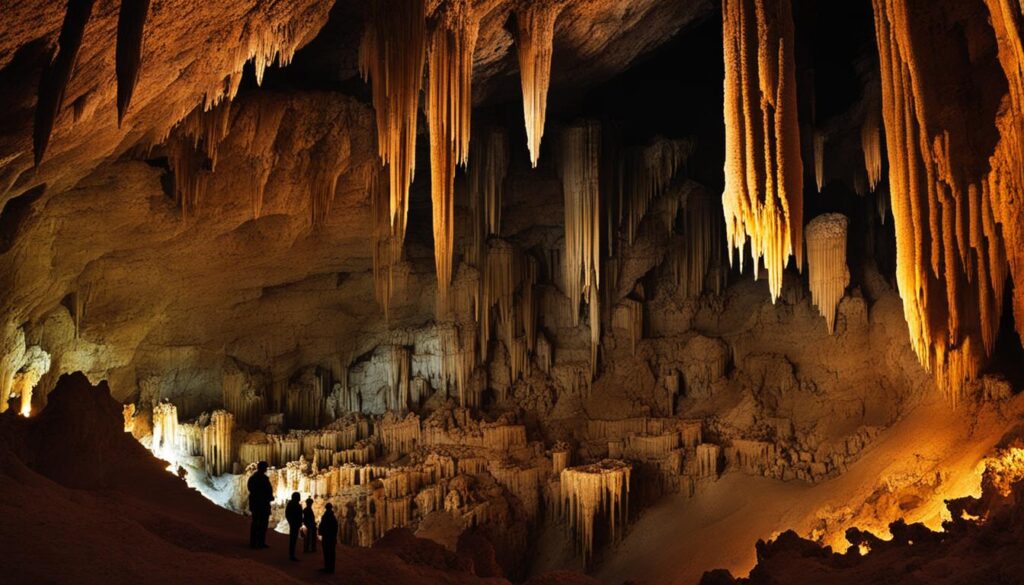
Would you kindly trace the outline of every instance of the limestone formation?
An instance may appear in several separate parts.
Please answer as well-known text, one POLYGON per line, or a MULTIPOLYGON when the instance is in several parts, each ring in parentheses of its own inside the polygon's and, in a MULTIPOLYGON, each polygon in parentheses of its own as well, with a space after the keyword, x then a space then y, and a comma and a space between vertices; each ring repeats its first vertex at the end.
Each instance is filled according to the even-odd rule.
POLYGON ((798 269, 803 267, 802 169, 797 111, 794 33, 789 0, 730 0, 723 3, 723 35, 725 70, 726 183, 723 200, 728 245, 739 255, 742 269, 744 246, 749 242, 755 274, 760 261, 767 269, 771 298, 774 303, 781 291, 783 270, 792 254, 798 269))
POLYGON ((847 233, 848 218, 840 214, 824 214, 813 219, 807 226, 805 232, 807 246, 808 274, 812 299, 825 319, 828 331, 831 335, 835 328, 836 309, 850 280, 849 272, 846 261, 847 233))

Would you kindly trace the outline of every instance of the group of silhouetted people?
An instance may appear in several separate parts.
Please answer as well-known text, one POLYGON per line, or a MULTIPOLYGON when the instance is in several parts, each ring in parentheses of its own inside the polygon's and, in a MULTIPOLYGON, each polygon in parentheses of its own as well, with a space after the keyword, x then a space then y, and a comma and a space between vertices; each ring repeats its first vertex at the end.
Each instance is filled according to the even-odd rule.
MULTIPOLYGON (((307 498, 305 509, 301 505, 301 497, 299 492, 294 492, 286 507, 285 518, 289 526, 289 560, 298 561, 295 550, 300 533, 305 528, 304 545, 304 553, 316 552, 317 535, 321 536, 324 566, 320 571, 332 574, 335 570, 336 545, 338 534, 338 523, 334 513, 332 504, 328 503, 318 525, 312 508, 313 504, 312 498, 307 498)), ((273 497, 273 488, 266 474, 268 467, 267 462, 259 462, 257 470, 249 479, 247 483, 249 494, 249 508, 252 515, 252 522, 250 536, 250 547, 256 549, 269 548, 266 542, 266 533, 268 529, 273 497)))

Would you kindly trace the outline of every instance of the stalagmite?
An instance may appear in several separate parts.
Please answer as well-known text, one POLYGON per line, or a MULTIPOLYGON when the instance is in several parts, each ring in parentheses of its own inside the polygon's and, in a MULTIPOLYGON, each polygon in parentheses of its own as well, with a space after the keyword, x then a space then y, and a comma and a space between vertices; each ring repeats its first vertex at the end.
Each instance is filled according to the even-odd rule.
POLYGON ((359 66, 363 78, 370 81, 376 118, 378 150, 382 163, 388 167, 389 211, 392 238, 396 239, 395 245, 400 249, 404 240, 408 206, 408 192, 415 170, 416 119, 427 45, 425 0, 379 0, 372 3, 370 17, 359 48, 359 66))
POLYGON ((56 53, 49 62, 40 77, 33 132, 34 161, 36 166, 40 164, 45 154, 56 119, 62 108, 66 89, 75 68, 85 29, 93 10, 94 0, 68 0, 67 7, 58 40, 56 53))
POLYGON ((430 138, 431 170, 431 191, 436 275, 438 296, 442 301, 446 298, 451 280, 454 232, 454 180, 456 163, 465 166, 469 155, 471 107, 471 82, 474 50, 480 22, 472 14, 469 0, 453 0, 442 5, 437 24, 430 34, 430 46, 428 56, 428 80, 426 107, 430 138))
POLYGON ((841 214, 831 213, 815 217, 806 227, 805 235, 807 251, 809 286, 813 301, 826 321, 828 332, 833 333, 835 324, 836 310, 850 280, 850 276, 846 261, 847 218, 841 214))
POLYGON ((882 174, 881 135, 879 125, 879 117, 877 112, 873 111, 868 115, 861 129, 861 145, 864 158, 865 169, 867 174, 869 187, 872 192, 877 192, 877 187, 881 180, 882 174))
POLYGON ((411 412, 404 420, 394 416, 389 413, 381 423, 377 425, 376 429, 385 452, 403 454, 411 452, 421 441, 421 429, 419 417, 411 412))
POLYGON ((203 453, 203 428, 200 423, 208 422, 208 417, 204 414, 200 419, 195 422, 187 423, 181 423, 177 426, 176 449, 175 455, 186 457, 201 456, 203 453))
POLYGON ((535 0, 520 4, 516 12, 515 42, 517 47, 523 97, 523 105, 528 147, 532 166, 536 168, 540 155, 540 147, 544 131, 548 90, 550 83, 554 30, 555 21, 562 7, 562 2, 558 0, 535 0))
POLYGON ((824 171, 824 155, 826 139, 826 135, 820 131, 815 131, 813 138, 814 160, 814 167, 817 192, 820 193, 823 188, 825 180, 824 171))
POLYGON ((629 298, 623 300, 615 308, 613 313, 612 324, 613 328, 627 332, 630 343, 631 353, 635 356, 637 344, 642 337, 643 331, 643 303, 629 298))
POLYGON ((209 424, 202 430, 202 449, 206 472, 211 475, 221 475, 231 471, 234 460, 234 454, 232 436, 234 428, 234 418, 232 414, 223 410, 217 410, 212 413, 209 424))
MULTIPOLYGON (((952 112, 958 117, 951 120, 944 114, 947 104, 935 103, 942 79, 936 70, 946 65, 928 60, 936 58, 926 49, 932 30, 919 30, 905 0, 874 0, 875 31, 881 66, 883 117, 885 126, 892 211, 895 227, 897 251, 897 281, 912 344, 921 364, 934 372, 937 384, 956 404, 967 382, 976 376, 987 353, 991 351, 1002 309, 1002 296, 1006 273, 1006 258, 1002 235, 993 218, 993 201, 1006 188, 1015 189, 1002 178, 1019 175, 1019 155, 1010 154, 1006 159, 1014 161, 1005 167, 1000 164, 1003 140, 998 144, 987 176, 973 176, 969 138, 960 134, 968 123, 965 112, 952 112), (1000 169, 1014 169, 1004 176, 1000 169)), ((1001 132, 1004 140, 1013 132, 1001 132)))
POLYGON ((802 199, 803 179, 797 111, 793 26, 789 0, 724 0, 723 5, 723 36, 725 71, 725 91, 724 110, 726 133, 725 187, 723 196, 727 241, 740 256, 748 239, 757 275, 757 262, 762 260, 767 271, 772 302, 777 299, 781 291, 783 271, 790 255, 795 256, 797 268, 802 270, 802 199))
POLYGON ((585 564, 593 552, 594 522, 598 514, 606 514, 609 525, 609 531, 613 539, 619 538, 626 522, 628 511, 628 499, 631 468, 621 461, 606 459, 598 463, 584 466, 562 469, 560 476, 561 498, 567 519, 568 528, 579 545, 585 564))
POLYGON ((117 95, 118 127, 120 127, 128 110, 138 78, 142 60, 143 40, 144 25, 149 11, 150 0, 122 0, 119 15, 116 51, 117 95))
POLYGON ((238 461, 243 468, 258 462, 265 461, 278 465, 280 464, 273 459, 273 446, 267 435, 261 432, 254 432, 249 434, 239 446, 238 453, 238 461))
POLYGON ((173 403, 165 402, 153 406, 152 417, 153 427, 151 443, 151 451, 158 457, 166 459, 174 458, 176 452, 176 444, 178 432, 178 420, 177 409, 173 403))

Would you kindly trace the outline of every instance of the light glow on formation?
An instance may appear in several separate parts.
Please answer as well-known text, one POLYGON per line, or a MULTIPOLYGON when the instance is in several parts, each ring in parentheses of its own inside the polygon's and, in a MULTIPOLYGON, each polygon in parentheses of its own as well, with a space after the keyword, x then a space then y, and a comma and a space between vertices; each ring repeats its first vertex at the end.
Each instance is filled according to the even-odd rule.
POLYGON ((428 61, 427 118, 430 133, 431 187, 435 260, 438 296, 442 304, 446 301, 452 274, 454 231, 454 180, 456 163, 465 166, 469 155, 471 108, 471 82, 474 52, 480 23, 474 18, 467 0, 448 2, 442 7, 436 27, 431 31, 428 61))
POLYGON ((1016 133, 1008 127, 990 160, 988 176, 972 176, 970 154, 962 145, 966 138, 956 132, 969 124, 963 113, 953 123, 932 113, 943 108, 927 99, 937 94, 936 66, 912 26, 913 16, 905 0, 874 0, 876 40, 881 61, 882 101, 897 252, 897 282, 912 345, 922 365, 934 373, 936 382, 954 405, 960 400, 967 382, 975 378, 986 355, 993 351, 1001 314, 1007 271, 1007 249, 1004 245, 996 203, 1014 198, 1020 175, 1016 133))
POLYGON ((742 271, 744 246, 749 242, 756 278, 758 261, 762 261, 767 272, 772 303, 781 293, 783 272, 790 256, 795 256, 797 268, 802 270, 803 173, 798 125, 793 25, 789 0, 723 0, 723 38, 725 71, 724 112, 726 135, 725 180, 723 203, 728 244, 739 254, 742 271))
POLYGON ((516 39, 523 97, 523 105, 528 147, 532 166, 536 168, 540 155, 540 148, 545 126, 547 93, 550 84, 554 29, 555 22, 562 6, 561 2, 550 0, 533 0, 523 3, 516 13, 516 39))

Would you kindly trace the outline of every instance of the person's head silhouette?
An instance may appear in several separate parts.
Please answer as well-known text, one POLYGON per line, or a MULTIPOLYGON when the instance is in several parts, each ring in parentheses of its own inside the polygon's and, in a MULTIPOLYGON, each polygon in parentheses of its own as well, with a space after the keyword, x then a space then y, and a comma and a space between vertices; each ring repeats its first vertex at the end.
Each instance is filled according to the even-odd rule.
POLYGON ((325 514, 333 514, 333 506, 330 502, 325 505, 325 514))
POLYGON ((297 504, 300 500, 301 496, 299 492, 293 492, 293 493, 291 497, 292 501, 296 502, 297 504))
POLYGON ((306 503, 308 507, 312 507, 314 501, 312 497, 306 499, 306 503))
POLYGON ((265 473, 270 465, 265 461, 260 461, 257 466, 257 469, 259 473, 265 473))

